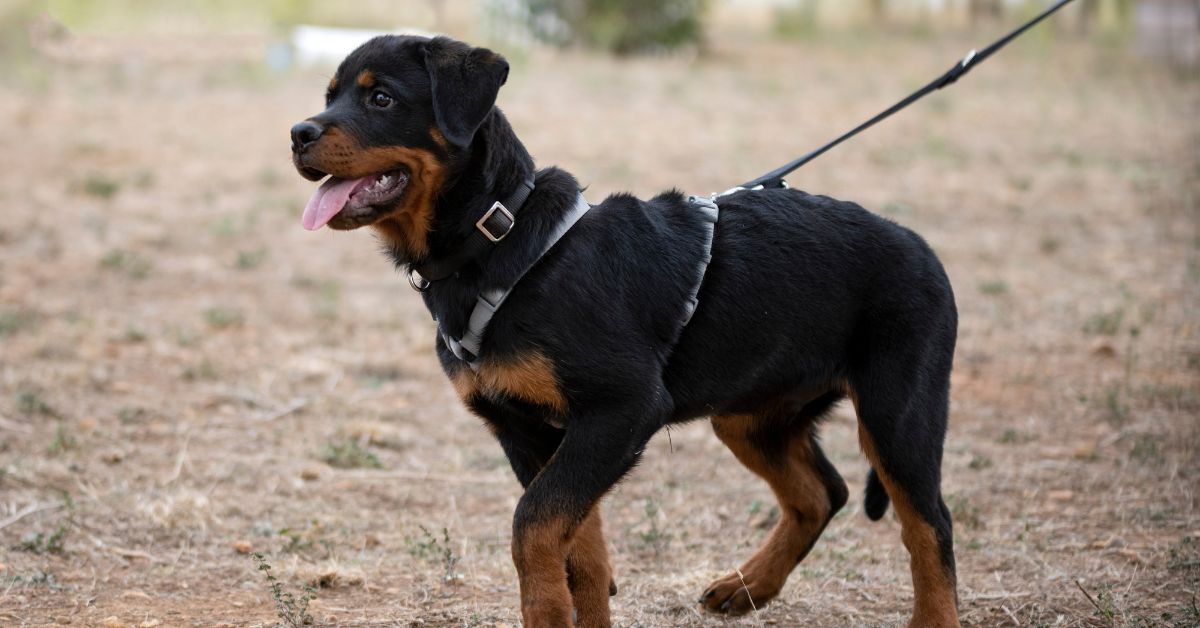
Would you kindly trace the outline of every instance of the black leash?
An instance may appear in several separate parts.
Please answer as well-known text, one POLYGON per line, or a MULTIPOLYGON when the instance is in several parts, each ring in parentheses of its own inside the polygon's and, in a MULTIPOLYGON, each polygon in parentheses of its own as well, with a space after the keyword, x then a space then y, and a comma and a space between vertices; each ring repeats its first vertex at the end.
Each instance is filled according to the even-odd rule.
POLYGON ((995 42, 980 52, 973 50, 964 58, 943 75, 896 104, 850 131, 821 147, 764 175, 745 183, 727 192, 715 196, 719 196, 743 189, 787 187, 783 177, 823 154, 848 139, 899 111, 933 91, 939 90, 954 83, 971 69, 982 62, 1017 37, 1057 11, 1073 0, 1060 0, 1027 23, 995 42))

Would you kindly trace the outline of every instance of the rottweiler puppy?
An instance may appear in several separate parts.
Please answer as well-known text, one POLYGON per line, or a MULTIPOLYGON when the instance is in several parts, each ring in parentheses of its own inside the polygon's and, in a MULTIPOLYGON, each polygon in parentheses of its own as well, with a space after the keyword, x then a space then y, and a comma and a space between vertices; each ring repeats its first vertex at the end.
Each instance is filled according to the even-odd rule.
POLYGON ((410 273, 438 327, 437 358, 462 400, 497 438, 524 490, 514 515, 512 553, 519 578, 522 617, 526 626, 609 626, 609 594, 616 594, 597 504, 636 465, 649 439, 664 426, 708 417, 717 436, 741 463, 768 483, 779 501, 780 519, 762 546, 739 570, 713 581, 698 602, 715 613, 742 614, 774 598, 848 496, 846 484, 819 447, 817 425, 834 404, 849 397, 857 413, 860 444, 871 466, 864 503, 869 518, 878 520, 892 502, 911 558, 915 605, 910 626, 958 626, 951 518, 940 492, 940 472, 958 317, 951 287, 941 264, 921 237, 852 203, 788 189, 742 191, 715 199, 720 213, 711 232, 699 205, 673 190, 646 201, 619 193, 592 207, 547 251, 547 243, 581 198, 578 180, 559 168, 538 169, 495 102, 510 69, 503 56, 444 37, 384 36, 368 41, 345 59, 328 85, 325 109, 291 130, 294 165, 309 180, 326 179, 303 212, 305 228, 374 229, 397 267, 410 273), (510 287, 511 291, 491 318, 475 351, 466 353, 454 342, 468 333, 480 294, 510 287))

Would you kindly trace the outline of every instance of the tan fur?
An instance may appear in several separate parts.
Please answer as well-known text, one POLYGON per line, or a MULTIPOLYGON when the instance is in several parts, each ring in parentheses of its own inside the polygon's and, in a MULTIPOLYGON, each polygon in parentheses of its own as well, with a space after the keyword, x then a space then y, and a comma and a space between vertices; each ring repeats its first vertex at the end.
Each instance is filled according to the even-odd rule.
POLYGON ((356 76, 356 84, 363 88, 369 88, 375 85, 375 75, 369 70, 363 70, 356 76))
POLYGON ((568 534, 570 527, 566 520, 554 520, 549 522, 515 531, 512 548, 514 562, 519 576, 523 625, 527 628, 558 628, 571 626, 572 597, 568 587, 565 567, 566 555, 569 541, 568 534))
POLYGON ((828 492, 816 469, 814 456, 807 431, 792 435, 784 458, 776 460, 766 457, 751 439, 752 429, 765 417, 752 415, 721 415, 711 418, 714 431, 741 463, 768 482, 780 504, 780 519, 757 553, 740 568, 741 574, 732 573, 712 583, 708 589, 715 592, 705 604, 716 611, 726 599, 730 599, 729 613, 742 613, 758 608, 777 595, 800 558, 813 544, 823 529, 832 509, 828 492))
POLYGON ((603 534, 599 503, 576 529, 567 560, 572 568, 572 584, 571 593, 574 607, 577 613, 577 625, 581 628, 607 628, 611 626, 609 602, 612 571, 603 534))
POLYGON ((430 128, 430 136, 434 143, 444 150, 448 150, 449 146, 447 141, 441 131, 435 126, 430 128))
POLYGON ((910 562, 914 591, 914 613, 909 623, 909 628, 936 628, 961 626, 958 618, 956 585, 943 566, 935 531, 920 515, 912 505, 904 491, 900 490, 884 469, 870 434, 859 424, 860 445, 891 499, 902 528, 901 534, 903 543, 910 553, 910 562))
POLYGON ((498 360, 485 357, 478 372, 465 368, 455 372, 451 378, 457 393, 465 402, 477 394, 511 397, 546 407, 561 415, 567 410, 567 403, 556 376, 553 365, 545 355, 538 351, 531 351, 515 357, 498 360))
POLYGON ((327 89, 330 93, 336 90, 338 83, 338 79, 336 75, 330 79, 327 89))
POLYGON ((419 259, 425 256, 428 250, 427 238, 431 227, 436 199, 445 177, 445 167, 437 156, 426 150, 403 147, 363 147, 349 135, 335 127, 327 130, 311 152, 309 164, 314 167, 342 178, 354 178, 372 175, 396 169, 402 166, 408 170, 410 178, 403 202, 397 210, 383 217, 372 225, 387 241, 398 249, 409 259, 419 259))

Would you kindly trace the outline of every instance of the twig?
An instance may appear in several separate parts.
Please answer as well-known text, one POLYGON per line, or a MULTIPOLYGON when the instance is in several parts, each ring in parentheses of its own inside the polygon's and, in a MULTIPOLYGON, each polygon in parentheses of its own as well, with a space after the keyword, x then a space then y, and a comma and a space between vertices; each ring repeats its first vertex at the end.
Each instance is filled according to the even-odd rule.
POLYGON ((288 415, 307 406, 311 401, 311 399, 305 398, 299 398, 284 406, 263 416, 254 419, 255 422, 270 422, 288 415))
POLYGON ((743 588, 745 591, 753 611, 757 612, 757 608, 754 602, 747 586, 744 580, 744 577, 739 567, 735 571, 739 577, 743 588))
POLYGON ((113 546, 106 548, 111 552, 128 559, 135 558, 141 558, 156 563, 166 563, 163 559, 143 551, 124 548, 113 546))
POLYGON ((39 512, 57 509, 63 506, 62 502, 56 503, 49 503, 38 504, 35 502, 18 512, 3 520, 0 520, 0 530, 12 524, 29 515, 39 512))
POLYGON ((0 428, 27 434, 35 433, 32 427, 15 422, 0 414, 0 428))
POLYGON ((1104 614, 1104 611, 1095 599, 1090 595, 1079 581, 1078 579, 1074 580, 1074 581, 1077 586, 1094 608, 1101 613, 1104 614))
POLYGON ((169 485, 179 478, 186 458, 188 446, 190 439, 190 431, 185 433, 184 440, 177 458, 171 475, 163 480, 162 486, 169 485))
POLYGON ((1007 615, 1011 620, 1015 626, 1021 626, 1021 624, 1016 616, 1008 609, 1006 605, 1001 605, 1001 608, 1007 615))

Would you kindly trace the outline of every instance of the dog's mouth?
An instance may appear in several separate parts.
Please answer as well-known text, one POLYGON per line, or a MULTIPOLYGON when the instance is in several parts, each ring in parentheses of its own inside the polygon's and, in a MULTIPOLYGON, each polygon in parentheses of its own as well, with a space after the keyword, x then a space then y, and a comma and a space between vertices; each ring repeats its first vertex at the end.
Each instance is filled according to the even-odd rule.
POLYGON ((303 226, 310 231, 319 229, 327 224, 336 229, 351 229, 374 222, 380 215, 402 196, 409 182, 409 173, 403 168, 355 179, 343 179, 331 176, 316 190, 304 209, 303 226))

